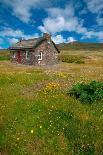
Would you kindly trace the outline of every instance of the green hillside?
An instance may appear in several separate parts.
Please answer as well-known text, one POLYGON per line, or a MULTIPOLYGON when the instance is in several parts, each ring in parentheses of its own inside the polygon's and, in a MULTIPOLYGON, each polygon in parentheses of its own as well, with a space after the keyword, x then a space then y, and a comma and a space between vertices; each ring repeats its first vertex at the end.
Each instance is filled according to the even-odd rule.
POLYGON ((103 43, 84 43, 78 42, 75 42, 71 43, 64 43, 57 45, 60 50, 83 50, 96 51, 103 51, 103 43))

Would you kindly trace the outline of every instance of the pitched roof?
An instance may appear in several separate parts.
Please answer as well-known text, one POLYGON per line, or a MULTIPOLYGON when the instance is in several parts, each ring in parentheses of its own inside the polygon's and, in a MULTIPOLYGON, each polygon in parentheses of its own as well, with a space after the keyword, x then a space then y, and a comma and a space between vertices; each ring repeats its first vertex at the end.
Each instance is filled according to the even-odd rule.
POLYGON ((40 38, 36 38, 25 40, 21 40, 15 44, 10 47, 10 49, 26 49, 35 47, 39 42, 44 40, 44 38, 42 37, 40 38))
MULTIPOLYGON (((43 37, 36 38, 25 40, 21 40, 15 44, 10 47, 9 49, 11 50, 24 49, 29 49, 36 48, 39 44, 40 46, 40 42, 41 43, 47 39, 43 36, 43 37)), ((52 42, 58 52, 59 54, 60 52, 53 41, 52 42)))

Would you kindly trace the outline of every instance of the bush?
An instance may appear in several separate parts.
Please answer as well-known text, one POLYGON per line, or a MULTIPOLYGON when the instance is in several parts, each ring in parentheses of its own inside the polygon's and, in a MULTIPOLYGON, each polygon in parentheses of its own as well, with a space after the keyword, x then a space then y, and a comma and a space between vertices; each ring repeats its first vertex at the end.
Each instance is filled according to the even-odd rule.
POLYGON ((0 61, 6 60, 10 60, 10 52, 7 50, 0 50, 0 61))
POLYGON ((68 91, 68 93, 70 96, 74 96, 75 98, 80 100, 82 102, 93 103, 95 101, 102 100, 103 98, 103 82, 92 81, 90 84, 78 83, 77 84, 73 86, 73 88, 68 91))
POLYGON ((74 55, 61 54, 59 57, 59 60, 63 61, 61 62, 71 63, 75 63, 79 64, 84 63, 83 57, 82 56, 74 55))
POLYGON ((8 57, 10 56, 0 56, 0 61, 7 60, 11 59, 8 57))

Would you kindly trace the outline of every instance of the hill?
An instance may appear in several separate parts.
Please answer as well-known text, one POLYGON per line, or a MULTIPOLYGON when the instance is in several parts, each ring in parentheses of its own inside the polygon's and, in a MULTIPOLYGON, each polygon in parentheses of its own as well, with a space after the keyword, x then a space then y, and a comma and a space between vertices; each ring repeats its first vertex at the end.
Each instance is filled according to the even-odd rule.
POLYGON ((85 43, 76 41, 75 42, 69 43, 62 43, 58 45, 57 45, 60 50, 85 50, 88 51, 86 50, 93 51, 103 51, 103 43, 87 43, 83 42, 85 43))

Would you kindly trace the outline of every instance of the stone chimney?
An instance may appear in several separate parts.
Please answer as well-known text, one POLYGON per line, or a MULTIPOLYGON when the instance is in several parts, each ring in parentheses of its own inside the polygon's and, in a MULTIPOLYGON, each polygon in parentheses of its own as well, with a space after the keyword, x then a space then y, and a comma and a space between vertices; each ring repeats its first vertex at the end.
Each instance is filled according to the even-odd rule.
POLYGON ((23 38, 21 38, 23 37, 19 38, 19 42, 22 42, 23 38))
POLYGON ((50 41, 51 40, 51 36, 47 33, 45 33, 44 32, 43 37, 47 39, 47 41, 50 41))

